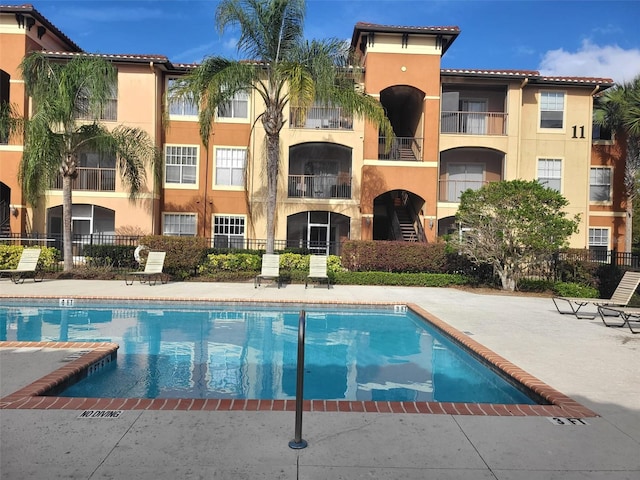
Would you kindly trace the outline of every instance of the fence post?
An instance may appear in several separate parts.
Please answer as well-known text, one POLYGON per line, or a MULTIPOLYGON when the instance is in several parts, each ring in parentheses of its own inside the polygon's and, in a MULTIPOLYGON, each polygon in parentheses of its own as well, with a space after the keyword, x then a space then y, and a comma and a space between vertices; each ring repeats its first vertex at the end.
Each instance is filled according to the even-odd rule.
POLYGON ((610 253, 611 255, 611 260, 610 262, 612 266, 616 266, 618 265, 617 256, 617 251, 614 247, 614 249, 612 249, 610 253))

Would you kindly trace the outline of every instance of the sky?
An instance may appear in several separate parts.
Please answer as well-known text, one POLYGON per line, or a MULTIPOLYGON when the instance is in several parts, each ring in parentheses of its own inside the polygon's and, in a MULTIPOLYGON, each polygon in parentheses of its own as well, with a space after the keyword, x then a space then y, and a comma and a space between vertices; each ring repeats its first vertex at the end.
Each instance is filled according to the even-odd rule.
MULTIPOLYGON (((355 23, 360 22, 405 26, 458 26, 462 32, 442 58, 442 68, 504 70, 538 70, 542 75, 612 78, 616 83, 628 82, 640 74, 640 0, 307 0, 305 35, 308 39, 337 38, 350 41, 355 23)), ((210 54, 231 58, 243 58, 237 51, 237 32, 230 30, 221 35, 216 28, 214 16, 217 1, 175 0, 26 0, 22 2, 5 2, 1 4, 29 3, 84 50, 93 53, 116 54, 164 54, 174 63, 197 63, 210 54)))

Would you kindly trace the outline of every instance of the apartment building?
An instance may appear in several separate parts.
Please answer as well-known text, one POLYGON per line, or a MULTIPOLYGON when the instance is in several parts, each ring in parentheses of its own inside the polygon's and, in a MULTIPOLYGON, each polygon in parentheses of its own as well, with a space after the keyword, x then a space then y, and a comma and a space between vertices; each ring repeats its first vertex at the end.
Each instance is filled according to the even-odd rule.
MULTIPOLYGON (((281 163, 276 222, 276 244, 308 248, 317 252, 338 253, 343 239, 396 240, 434 242, 441 236, 456 231, 455 215, 461 192, 495 180, 536 179, 562 193, 569 201, 568 213, 581 215, 579 232, 570 238, 571 247, 624 249, 625 222, 623 185, 624 159, 613 141, 599 138, 592 126, 593 97, 614 84, 610 78, 545 77, 534 71, 441 69, 441 60, 461 32, 457 27, 405 27, 356 23, 351 40, 364 70, 359 87, 382 102, 397 137, 392 141, 380 136, 376 127, 337 108, 314 107, 303 117, 294 105, 287 108, 288 123, 281 132, 281 163)), ((208 237, 214 246, 262 246, 266 237, 266 185, 263 148, 265 135, 260 121, 255 122, 263 106, 253 93, 238 94, 232 101, 219 107, 207 148, 200 140, 197 105, 166 96, 169 86, 196 65, 174 64, 164 56, 101 54, 118 68, 118 92, 103 121, 108 125, 127 124, 145 128, 165 155, 164 178, 157 186, 149 174, 145 191, 137 203, 129 202, 112 160, 86 153, 73 193, 74 234, 134 232, 208 237)), ((0 7, 0 71, 2 101, 16 104, 25 115, 30 109, 17 68, 24 55, 37 48, 62 61, 75 55, 89 55, 29 5, 0 7)), ((60 228, 61 192, 54 184, 38 206, 25 205, 16 176, 22 149, 19 138, 0 144, 0 219, 10 233, 40 232, 55 236, 60 228)))

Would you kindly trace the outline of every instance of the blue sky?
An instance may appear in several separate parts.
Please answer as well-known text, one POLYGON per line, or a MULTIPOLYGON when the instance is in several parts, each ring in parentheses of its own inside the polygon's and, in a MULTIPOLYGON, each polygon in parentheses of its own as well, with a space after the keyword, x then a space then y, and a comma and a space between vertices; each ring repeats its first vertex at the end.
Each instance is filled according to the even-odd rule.
MULTIPOLYGON (((547 75, 586 76, 613 78, 617 82, 629 81, 640 73, 640 0, 575 0, 571 1, 545 0, 308 0, 305 31, 308 38, 338 37, 350 40, 356 22, 411 26, 459 26, 461 33, 443 58, 442 68, 538 70, 547 75)), ((234 31, 219 35, 213 20, 217 1, 171 0, 134 1, 130 0, 29 0, 35 8, 87 52, 104 53, 163 54, 176 63, 198 62, 207 55, 237 56, 234 31)))

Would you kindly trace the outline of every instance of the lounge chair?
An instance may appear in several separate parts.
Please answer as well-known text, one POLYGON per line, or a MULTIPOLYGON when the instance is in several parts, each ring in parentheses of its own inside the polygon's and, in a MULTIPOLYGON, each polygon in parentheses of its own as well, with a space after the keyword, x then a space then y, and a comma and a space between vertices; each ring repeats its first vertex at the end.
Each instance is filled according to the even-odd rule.
POLYGON ((606 306, 607 307, 626 307, 635 291, 640 283, 640 272, 635 272, 627 271, 616 288, 611 298, 607 299, 567 297, 553 297, 554 304, 559 313, 564 314, 573 314, 578 318, 595 318, 598 314, 598 312, 582 315, 579 310, 586 305, 592 305, 596 307, 606 306), (571 311, 561 311, 558 305, 558 301, 565 301, 570 307, 571 311))
POLYGON ((34 282, 39 282, 43 280, 44 275, 42 271, 37 268, 39 259, 41 252, 41 248, 24 248, 21 255, 18 265, 15 269, 4 269, 0 270, 0 277, 7 274, 15 284, 22 283, 26 277, 32 275, 34 282))
POLYGON ((159 279, 163 285, 166 281, 163 272, 163 268, 166 252, 149 252, 144 271, 136 271, 125 274, 125 283, 131 286, 134 282, 136 277, 140 279, 140 283, 148 282, 150 286, 155 285, 159 279))
POLYGON ((280 288, 281 281, 279 271, 279 254, 263 254, 262 260, 261 273, 255 277, 254 284, 254 289, 261 285, 261 279, 273 279, 277 281, 278 288, 280 288))
POLYGON ((640 333, 640 329, 634 330, 632 323, 637 324, 640 328, 640 308, 634 307, 622 307, 602 306, 598 306, 598 312, 600 315, 602 322, 608 327, 614 327, 619 328, 627 326, 633 334, 640 333), (617 318, 620 320, 612 323, 611 318, 617 318))
POLYGON ((324 255, 310 255, 310 264, 309 273, 305 281, 305 289, 306 289, 310 280, 315 281, 321 282, 326 281, 328 290, 330 287, 330 280, 327 274, 327 267, 328 257, 324 255))

